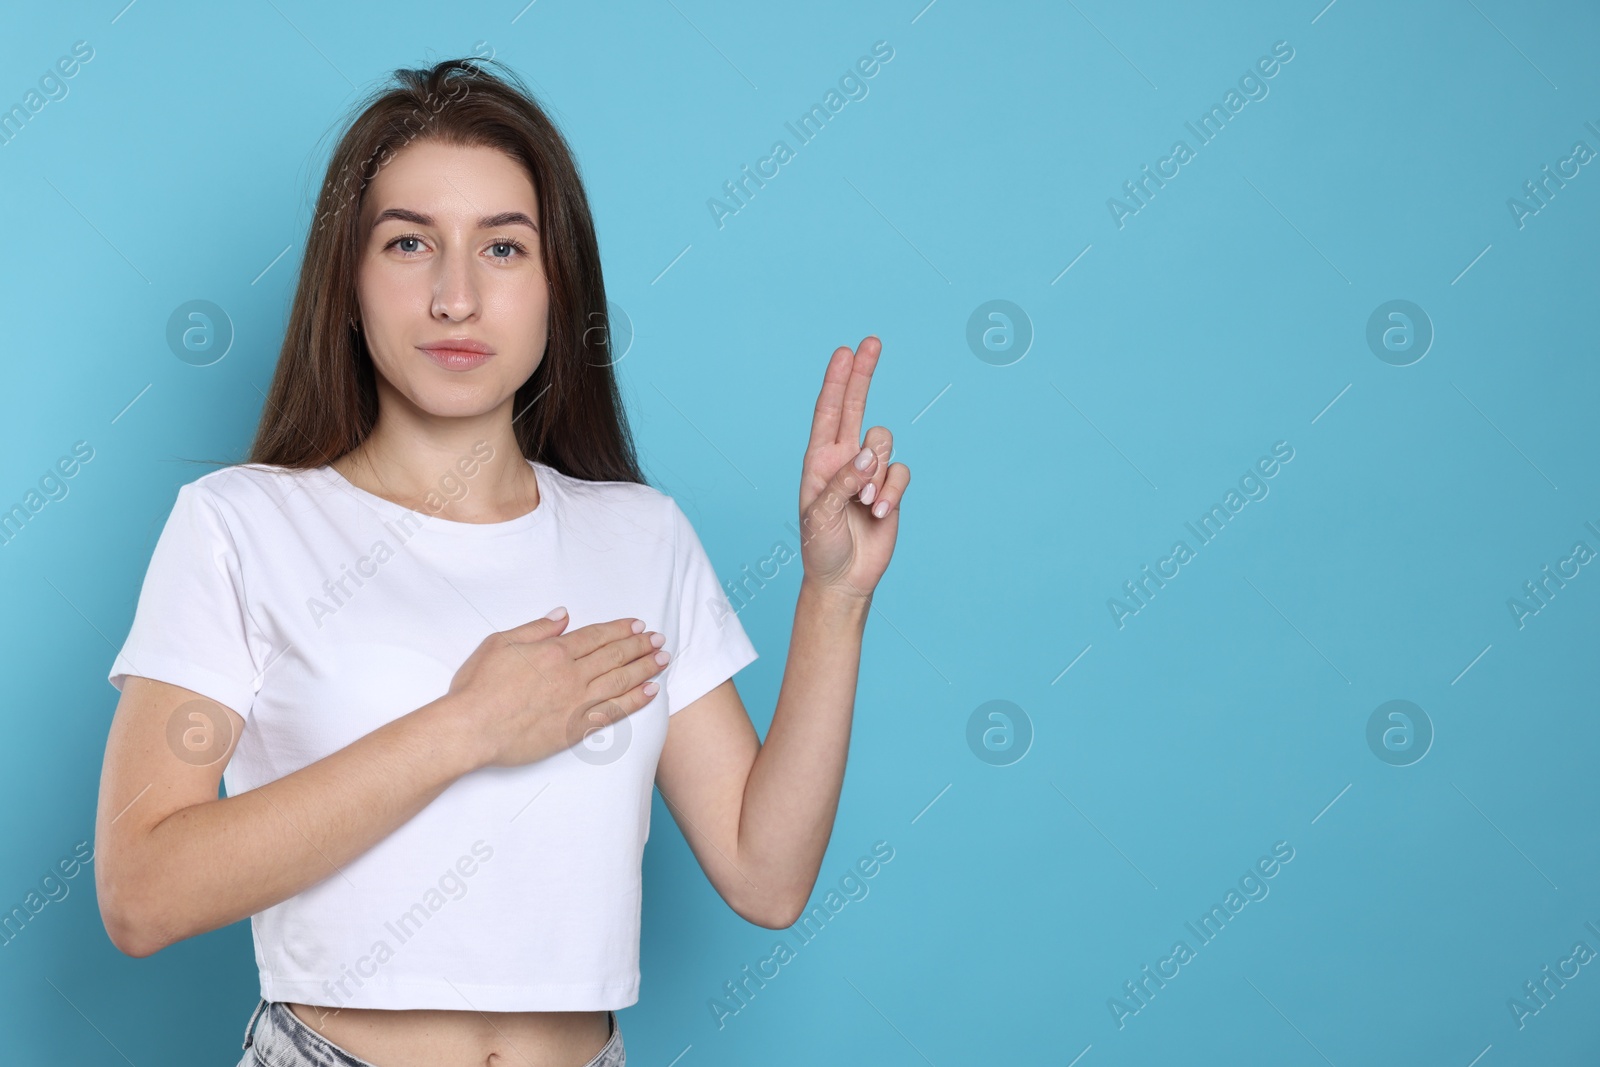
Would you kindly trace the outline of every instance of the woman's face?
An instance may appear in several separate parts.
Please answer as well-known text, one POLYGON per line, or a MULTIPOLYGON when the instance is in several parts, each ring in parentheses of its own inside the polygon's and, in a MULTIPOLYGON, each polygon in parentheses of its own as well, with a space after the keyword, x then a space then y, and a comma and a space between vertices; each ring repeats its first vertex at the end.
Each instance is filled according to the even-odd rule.
POLYGON ((502 405, 534 373, 546 350, 549 295, 541 254, 536 193, 522 165, 496 148, 451 146, 424 140, 407 145, 382 167, 368 189, 361 220, 362 246, 358 276, 359 318, 367 346, 381 377, 419 409, 440 417, 481 415, 502 405), (485 345, 492 354, 463 363, 458 352, 429 352, 425 347, 464 339, 485 345))

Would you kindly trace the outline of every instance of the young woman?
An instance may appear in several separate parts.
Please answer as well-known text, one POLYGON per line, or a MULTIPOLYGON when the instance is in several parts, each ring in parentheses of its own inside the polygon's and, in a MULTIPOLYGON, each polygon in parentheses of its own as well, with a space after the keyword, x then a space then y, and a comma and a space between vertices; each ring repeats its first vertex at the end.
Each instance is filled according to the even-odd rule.
POLYGON ((363 109, 336 147, 320 195, 284 343, 249 461, 182 485, 145 576, 131 631, 109 674, 121 694, 108 740, 97 819, 96 879, 102 918, 114 944, 135 957, 250 916, 261 998, 246 1027, 242 1065, 614 1067, 625 1059, 615 1011, 637 1001, 641 860, 655 784, 716 891, 746 921, 777 930, 796 921, 816 880, 841 793, 865 616, 894 546, 908 468, 890 463, 891 433, 860 428, 880 342, 835 350, 825 372, 800 479, 802 577, 783 685, 765 743, 758 739, 731 676, 757 657, 683 510, 639 475, 615 382, 598 248, 586 197, 565 141, 517 78, 462 59, 407 72, 363 109))

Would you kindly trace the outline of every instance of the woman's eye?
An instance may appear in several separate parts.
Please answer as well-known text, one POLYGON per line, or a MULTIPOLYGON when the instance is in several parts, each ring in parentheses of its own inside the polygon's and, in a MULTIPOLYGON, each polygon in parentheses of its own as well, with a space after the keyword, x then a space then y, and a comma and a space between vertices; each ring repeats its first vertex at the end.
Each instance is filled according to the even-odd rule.
MULTIPOLYGON (((526 249, 519 243, 511 240, 495 241, 489 246, 491 250, 491 258, 506 260, 526 253, 526 249), (499 253, 504 249, 504 254, 499 253)), ((414 235, 403 235, 390 241, 387 247, 396 249, 403 254, 410 255, 421 251, 422 238, 414 235)))

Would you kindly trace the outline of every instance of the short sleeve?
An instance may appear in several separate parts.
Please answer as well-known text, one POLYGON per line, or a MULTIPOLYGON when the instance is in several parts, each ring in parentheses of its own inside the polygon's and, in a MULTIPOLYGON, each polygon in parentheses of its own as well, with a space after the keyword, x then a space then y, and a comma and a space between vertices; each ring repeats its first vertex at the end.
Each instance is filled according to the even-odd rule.
POLYGON ((673 534, 674 556, 673 592, 676 599, 677 643, 663 679, 669 717, 683 709, 759 657, 737 616, 692 525, 675 500, 668 498, 673 534))
POLYGON ((130 631, 110 670, 108 681, 120 691, 128 675, 138 675, 188 688, 247 716, 261 685, 261 672, 266 660, 266 642, 249 616, 237 546, 218 508, 203 486, 183 484, 155 547, 145 575, 130 631))

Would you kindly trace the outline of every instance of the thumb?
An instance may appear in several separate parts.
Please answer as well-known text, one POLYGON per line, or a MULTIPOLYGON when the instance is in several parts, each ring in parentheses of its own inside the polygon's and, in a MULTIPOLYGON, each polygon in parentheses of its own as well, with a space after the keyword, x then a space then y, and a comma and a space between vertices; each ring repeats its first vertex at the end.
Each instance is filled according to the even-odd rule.
POLYGON ((830 509, 841 513, 844 509, 838 502, 854 499, 879 472, 880 461, 875 450, 869 445, 865 445, 849 462, 842 465, 829 481, 823 495, 830 500, 830 509), (867 465, 863 468, 860 464, 864 458, 867 465))
POLYGON ((538 640, 558 634, 564 629, 570 618, 566 608, 562 606, 556 608, 546 616, 524 623, 506 631, 506 635, 514 639, 527 641, 538 640))
POLYGON ((879 462, 875 451, 865 445, 850 461, 841 465, 807 509, 801 521, 805 531, 803 540, 807 541, 825 531, 831 531, 844 521, 849 503, 871 481, 878 470, 879 462), (870 460, 864 471, 855 464, 864 455, 870 460))

